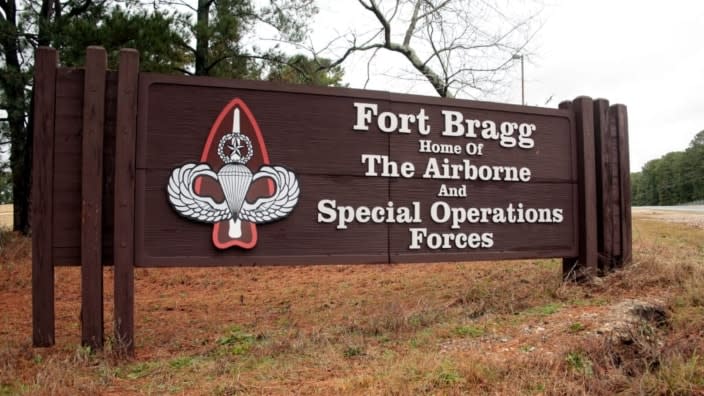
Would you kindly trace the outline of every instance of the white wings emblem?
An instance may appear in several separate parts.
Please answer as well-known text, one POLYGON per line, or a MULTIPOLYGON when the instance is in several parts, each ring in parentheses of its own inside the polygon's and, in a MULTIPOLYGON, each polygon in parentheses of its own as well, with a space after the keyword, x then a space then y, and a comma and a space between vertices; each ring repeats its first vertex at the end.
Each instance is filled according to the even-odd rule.
MULTIPOLYGON (((201 222, 212 223, 228 220, 243 220, 258 224, 272 222, 287 216, 294 208, 298 202, 300 191, 297 179, 293 172, 283 167, 263 165, 256 174, 247 177, 243 175, 244 181, 239 183, 239 191, 228 188, 228 184, 223 182, 222 169, 218 175, 206 164, 197 164, 189 163, 173 170, 169 179, 167 190, 169 200, 172 206, 181 216, 201 222), (219 181, 225 195, 225 200, 217 203, 213 198, 196 194, 194 190, 194 185, 197 177, 209 177, 219 181), (272 196, 259 198, 253 203, 247 202, 245 198, 247 190, 252 182, 264 178, 271 178, 275 186, 275 191, 272 196), (238 208, 237 202, 241 204, 238 208)), ((243 165, 241 171, 246 169, 245 173, 250 171, 243 165)))

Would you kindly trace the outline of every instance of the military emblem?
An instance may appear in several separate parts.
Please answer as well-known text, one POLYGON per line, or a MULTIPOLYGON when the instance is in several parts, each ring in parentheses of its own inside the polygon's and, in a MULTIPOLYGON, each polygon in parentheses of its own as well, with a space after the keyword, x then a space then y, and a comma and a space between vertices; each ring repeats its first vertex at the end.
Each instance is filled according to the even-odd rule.
POLYGON ((276 221, 288 216, 296 206, 301 192, 294 172, 282 166, 271 165, 259 126, 244 102, 236 98, 225 107, 211 129, 202 154, 200 163, 188 163, 172 170, 167 187, 168 199, 173 209, 180 215, 191 220, 214 224, 213 241, 215 246, 222 249, 237 246, 247 249, 253 248, 257 242, 256 225, 276 221), (231 118, 232 124, 231 132, 223 134, 224 123, 231 118), (247 164, 253 160, 260 166, 254 173, 247 164), (242 130, 241 113, 245 115, 247 130, 242 130), (216 172, 213 163, 216 157, 222 164, 216 172), (216 149, 213 144, 219 136, 219 142, 216 149), (251 135, 258 144, 256 150, 251 135))

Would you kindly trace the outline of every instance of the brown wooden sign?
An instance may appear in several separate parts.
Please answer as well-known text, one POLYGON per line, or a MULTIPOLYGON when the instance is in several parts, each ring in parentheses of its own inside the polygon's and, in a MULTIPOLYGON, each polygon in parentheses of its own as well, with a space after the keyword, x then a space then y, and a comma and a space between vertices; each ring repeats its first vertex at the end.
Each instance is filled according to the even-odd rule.
POLYGON ((53 265, 81 265, 83 277, 83 341, 89 345, 102 346, 102 264, 115 264, 115 314, 117 335, 129 352, 133 344, 133 267, 432 262, 554 257, 565 258, 565 274, 595 273, 626 260, 630 254, 627 136, 624 107, 597 100, 596 112, 590 98, 579 98, 553 109, 344 89, 286 86, 257 82, 140 73, 136 51, 122 51, 119 72, 106 71, 104 50, 89 47, 85 69, 57 68, 54 50, 42 49, 37 54, 37 137, 35 152, 54 161, 46 163, 35 154, 34 225, 35 345, 52 345, 53 333, 53 265))
MULTIPOLYGON (((570 111, 419 97, 341 89, 285 88, 269 84, 174 76, 144 75, 140 81, 140 107, 137 133, 136 264, 140 266, 170 266, 339 263, 371 263, 551 257, 577 256, 577 190, 575 130, 570 111), (256 224, 243 219, 236 226, 231 217, 214 223, 205 214, 217 211, 208 198, 224 203, 227 194, 246 195, 246 202, 277 194, 266 189, 271 177, 262 177, 238 192, 224 191, 223 178, 204 176, 174 181, 191 205, 181 204, 184 211, 199 212, 204 204, 203 218, 185 216, 167 200, 167 184, 173 171, 185 164, 204 164, 215 173, 226 166, 217 149, 227 150, 232 130, 239 129, 252 147, 240 147, 242 155, 253 154, 244 166, 255 174, 264 163, 288 168, 297 180, 298 200, 291 212, 271 223, 256 224), (236 239, 227 235, 237 226, 244 235, 236 239), (199 182, 210 190, 197 192, 199 182)), ((276 191, 291 186, 278 185, 276 191)))

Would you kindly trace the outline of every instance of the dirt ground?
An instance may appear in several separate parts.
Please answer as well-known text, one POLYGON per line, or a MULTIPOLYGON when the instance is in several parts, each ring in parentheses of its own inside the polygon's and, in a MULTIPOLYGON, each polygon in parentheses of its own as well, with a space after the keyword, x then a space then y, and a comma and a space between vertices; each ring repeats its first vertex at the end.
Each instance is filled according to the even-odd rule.
POLYGON ((704 392, 704 372, 698 359, 704 349, 704 294, 691 286, 704 272, 697 268, 704 262, 704 232, 689 225, 668 225, 651 219, 660 214, 636 214, 634 225, 634 267, 585 285, 562 284, 559 259, 439 264, 182 269, 136 269, 136 357, 124 361, 112 355, 112 268, 107 268, 104 275, 106 351, 95 353, 80 346, 80 268, 56 267, 56 345, 51 348, 31 348, 31 241, 5 234, 0 255, 0 394, 536 394, 609 394, 616 391, 628 393, 665 393, 681 384, 689 393, 704 392), (663 336, 657 364, 671 369, 654 372, 647 368, 631 376, 599 360, 603 356, 601 328, 613 305, 630 298, 660 301, 672 308, 672 330, 651 330, 663 336), (682 345, 694 346, 694 351, 668 355, 664 351, 680 351, 682 345))

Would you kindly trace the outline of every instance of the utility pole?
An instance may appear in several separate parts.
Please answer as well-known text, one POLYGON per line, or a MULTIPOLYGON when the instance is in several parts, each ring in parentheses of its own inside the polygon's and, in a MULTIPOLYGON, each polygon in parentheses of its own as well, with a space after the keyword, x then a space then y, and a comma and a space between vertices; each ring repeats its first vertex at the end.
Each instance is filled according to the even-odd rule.
POLYGON ((521 101, 522 105, 525 105, 525 90, 524 69, 524 56, 521 54, 514 54, 512 57, 513 60, 519 60, 520 58, 521 68, 521 101))

